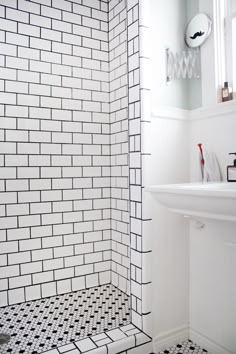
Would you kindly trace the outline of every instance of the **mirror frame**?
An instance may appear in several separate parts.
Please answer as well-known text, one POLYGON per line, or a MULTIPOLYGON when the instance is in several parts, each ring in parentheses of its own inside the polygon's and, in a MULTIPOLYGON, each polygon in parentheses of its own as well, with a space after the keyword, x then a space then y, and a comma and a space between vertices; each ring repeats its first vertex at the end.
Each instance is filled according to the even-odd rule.
POLYGON ((191 48, 198 48, 204 44, 206 42, 212 31, 212 21, 210 17, 206 14, 202 12, 200 12, 191 19, 188 24, 185 33, 185 41, 188 47, 191 48), (205 32, 201 32, 201 28, 194 30, 191 28, 192 26, 196 27, 196 23, 203 23, 203 24, 205 28, 205 32), (193 37, 189 37, 191 33, 195 33, 193 37), (197 37, 201 37, 196 41, 198 42, 194 42, 197 38, 197 37))

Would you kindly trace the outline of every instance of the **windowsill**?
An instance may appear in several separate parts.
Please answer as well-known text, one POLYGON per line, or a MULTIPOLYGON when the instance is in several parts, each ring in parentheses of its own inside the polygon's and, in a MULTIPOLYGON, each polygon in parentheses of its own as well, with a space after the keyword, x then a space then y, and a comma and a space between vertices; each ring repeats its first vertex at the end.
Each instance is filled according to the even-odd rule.
POLYGON ((218 103, 214 105, 203 107, 197 109, 191 110, 186 110, 173 107, 166 106, 158 107, 158 109, 153 110, 151 114, 152 118, 167 119, 185 121, 194 121, 199 120, 216 118, 220 116, 229 116, 236 113, 236 100, 226 102, 218 103))

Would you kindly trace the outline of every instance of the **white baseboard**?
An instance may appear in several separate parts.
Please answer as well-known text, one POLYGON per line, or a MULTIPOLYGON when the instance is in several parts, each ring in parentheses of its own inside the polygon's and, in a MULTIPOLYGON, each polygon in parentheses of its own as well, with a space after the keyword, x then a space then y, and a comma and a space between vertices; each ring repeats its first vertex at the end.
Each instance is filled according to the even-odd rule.
POLYGON ((194 329, 187 326, 182 326, 174 329, 170 331, 168 331, 161 333, 153 339, 153 349, 154 353, 157 353, 168 348, 184 341, 190 339, 195 343, 208 351, 208 354, 236 354, 221 345, 221 344, 214 341, 205 335, 194 329))
POLYGON ((187 324, 186 326, 182 326, 174 329, 170 331, 164 332, 160 334, 153 339, 153 348, 155 353, 157 353, 167 348, 177 344, 184 341, 185 340, 189 339, 189 328, 187 324))
POLYGON ((189 330, 189 338, 195 343, 201 347, 207 350, 209 354, 234 354, 233 352, 228 350, 224 347, 223 347, 218 343, 212 340, 208 337, 197 331, 191 328, 189 330))

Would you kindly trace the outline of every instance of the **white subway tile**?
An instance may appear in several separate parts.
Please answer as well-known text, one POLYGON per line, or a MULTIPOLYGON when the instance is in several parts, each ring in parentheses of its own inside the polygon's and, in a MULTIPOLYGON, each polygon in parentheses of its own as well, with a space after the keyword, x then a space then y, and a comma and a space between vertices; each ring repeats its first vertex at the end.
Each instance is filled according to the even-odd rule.
MULTIPOLYGON (((42 296, 44 297, 55 296, 56 294, 56 282, 49 282, 51 283, 42 284, 42 296)), ((55 354, 54 352, 53 354, 55 354)))
POLYGON ((39 214, 50 213, 52 212, 52 208, 51 203, 47 203, 42 202, 38 203, 34 203, 30 205, 30 214, 39 214))
POLYGON ((41 294, 40 287, 39 285, 34 285, 36 286, 29 286, 25 288, 25 293, 26 301, 30 301, 34 300, 39 299, 41 298, 41 294))
POLYGON ((43 248, 58 247, 63 245, 62 238, 62 236, 54 236, 52 237, 43 238, 42 241, 42 246, 43 248))
POLYGON ((28 93, 28 85, 27 83, 11 81, 6 81, 5 84, 5 88, 6 92, 23 93, 28 93))
POLYGON ((9 287, 10 289, 14 289, 31 285, 31 276, 29 275, 22 275, 24 276, 13 277, 9 279, 9 287))
POLYGON ((43 267, 44 271, 47 271, 57 269, 63 268, 64 266, 63 258, 59 258, 57 259, 47 260, 43 261, 43 267))
POLYGON ((58 53, 54 53, 46 51, 41 51, 41 57, 42 61, 53 63, 56 63, 61 64, 62 59, 62 55, 58 53))
POLYGON ((29 213, 29 205, 27 204, 13 204, 15 205, 10 204, 12 205, 7 205, 7 216, 13 216, 24 215, 28 215, 29 213))
POLYGON ((36 4, 31 2, 32 3, 28 3, 28 1, 22 0, 18 0, 18 9, 21 10, 32 13, 39 14, 40 14, 40 5, 36 4))
POLYGON ((61 108, 61 100, 57 98, 51 97, 41 97, 41 106, 47 108, 61 108))
POLYGON ((61 42, 62 35, 61 32, 49 29, 42 28, 41 31, 41 38, 44 38, 48 40, 56 41, 61 42))
POLYGON ((52 42, 52 52, 54 52, 62 54, 72 54, 72 45, 70 44, 61 43, 57 42, 52 42))
POLYGON ((1 54, 13 56, 16 56, 17 54, 17 47, 14 45, 7 44, 3 43, 1 43, 1 54))
POLYGON ((39 95, 50 96, 51 93, 50 86, 39 84, 30 84, 29 87, 29 93, 33 95, 39 95))
POLYGON ((8 7, 6 7, 6 18, 16 21, 22 22, 29 23, 29 14, 27 12, 15 10, 8 7))
POLYGON ((29 47, 29 37, 24 35, 16 34, 8 32, 6 32, 6 43, 18 45, 26 47, 29 47))
POLYGON ((51 271, 47 271, 49 272, 45 272, 33 274, 32 279, 33 277, 33 284, 39 284, 46 283, 52 281, 53 281, 53 272, 51 271))
POLYGON ((57 293, 59 294, 63 294, 68 293, 72 291, 71 283, 71 279, 67 279, 65 280, 57 281, 57 293))
POLYGON ((21 23, 19 23, 18 26, 18 33, 31 36, 36 37, 40 37, 40 28, 35 26, 30 25, 21 23))
MULTIPOLYGON (((32 274, 37 273, 42 271, 42 262, 34 262, 34 261, 29 263, 23 264, 20 265, 21 273, 22 274, 32 274)), ((33 253, 35 252, 39 252, 37 251, 33 251, 33 253)))
POLYGON ((48 156, 44 156, 36 155, 38 156, 33 155, 31 156, 29 156, 29 166, 50 166, 50 157, 48 156))
POLYGON ((44 74, 42 72, 41 77, 41 83, 51 85, 55 85, 60 86, 61 84, 61 77, 57 76, 58 75, 44 74))
POLYGON ((52 64, 52 74, 67 76, 72 76, 72 72, 71 67, 63 65, 57 64, 52 64))
POLYGON ((0 26, 0 30, 3 30, 11 32, 17 32, 17 23, 14 21, 9 20, 2 18, 1 17, 0 26))
POLYGON ((63 21, 70 22, 74 24, 81 24, 81 16, 76 14, 67 12, 63 12, 63 21))
POLYGON ((30 14, 30 22, 33 26, 34 25, 42 27, 51 28, 51 20, 50 18, 42 17, 44 16, 39 16, 34 14, 30 14))
POLYGON ((55 280, 64 279, 73 278, 74 276, 74 268, 72 267, 70 268, 61 269, 59 270, 55 270, 55 280))
POLYGON ((91 8, 90 8, 86 6, 81 5, 74 3, 73 6, 73 12, 77 13, 83 16, 91 17, 91 8))
POLYGON ((30 47, 43 50, 49 50, 50 52, 51 48, 51 41, 43 39, 31 37, 30 40, 30 47))
POLYGON ((90 338, 86 338, 88 339, 84 339, 77 342, 75 342, 76 346, 78 347, 81 352, 88 351, 94 349, 98 348, 97 347, 92 341, 90 338))
POLYGON ((59 30, 59 31, 71 33, 72 31, 72 25, 73 24, 69 23, 63 21, 55 20, 53 18, 52 23, 52 29, 59 30))
POLYGON ((20 274, 19 271, 19 265, 11 265, 9 266, 1 267, 0 279, 2 279, 14 276, 18 276, 20 274))
POLYGON ((60 20, 62 17, 62 11, 51 7, 45 6, 41 6, 41 15, 46 17, 58 19, 60 20))
POLYGON ((18 73, 18 79, 19 81, 28 82, 32 82, 39 83, 40 79, 39 81, 40 76, 39 73, 36 72, 24 71, 19 70, 18 73))
MULTIPOLYGON (((20 216, 19 219, 19 227, 35 226, 40 225, 40 216, 38 215, 32 215, 28 216, 20 216)), ((26 250, 26 247, 25 249, 22 245, 21 250, 26 250)), ((22 242, 24 241, 19 241, 22 242)), ((38 248, 40 248, 39 246, 38 248)))
POLYGON ((13 289, 8 291, 9 305, 20 303, 20 302, 24 302, 25 301, 25 297, 24 288, 21 288, 17 289, 13 289))
POLYGON ((40 72, 49 73, 50 73, 51 70, 50 63, 42 62, 38 61, 30 60, 30 71, 40 72))
POLYGON ((11 2, 8 1, 10 0, 1 0, 1 5, 4 6, 12 8, 17 8, 17 0, 11 0, 11 2))
POLYGON ((52 226, 39 226, 37 227, 38 226, 31 228, 31 237, 33 238, 48 236, 52 236, 52 226))
POLYGON ((16 94, 10 93, 8 93, 0 92, 0 103, 7 104, 16 104, 16 94))
POLYGON ((53 214, 46 214, 42 215, 42 225, 51 225, 58 224, 62 223, 62 214, 60 213, 55 213, 53 214))

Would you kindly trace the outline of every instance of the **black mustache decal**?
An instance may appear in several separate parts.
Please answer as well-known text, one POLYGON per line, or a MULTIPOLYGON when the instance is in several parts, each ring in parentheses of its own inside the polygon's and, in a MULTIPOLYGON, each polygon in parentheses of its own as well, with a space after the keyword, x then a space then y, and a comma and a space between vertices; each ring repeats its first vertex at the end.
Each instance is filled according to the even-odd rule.
POLYGON ((199 31, 201 32, 197 32, 191 37, 190 35, 190 38, 194 40, 195 39, 198 37, 202 37, 200 36, 204 35, 205 32, 203 32, 199 31))

